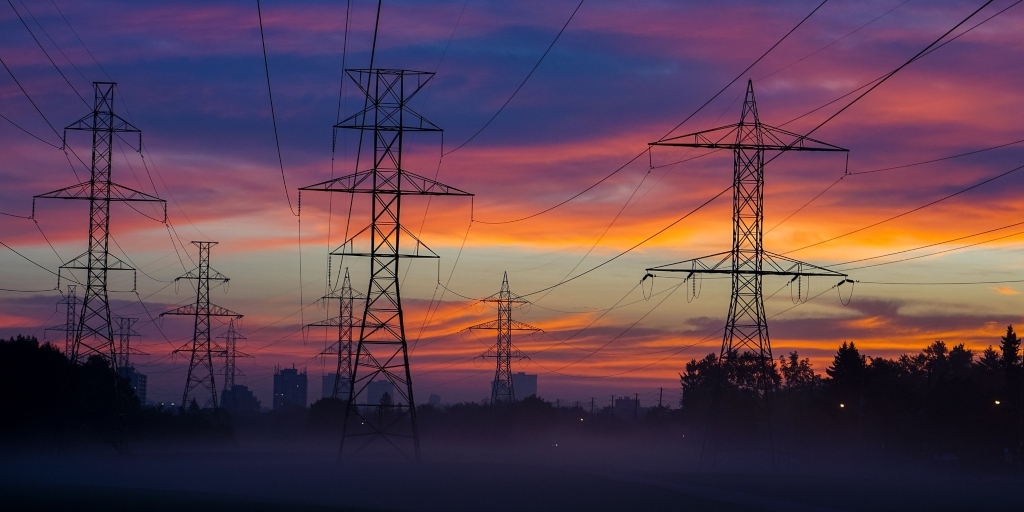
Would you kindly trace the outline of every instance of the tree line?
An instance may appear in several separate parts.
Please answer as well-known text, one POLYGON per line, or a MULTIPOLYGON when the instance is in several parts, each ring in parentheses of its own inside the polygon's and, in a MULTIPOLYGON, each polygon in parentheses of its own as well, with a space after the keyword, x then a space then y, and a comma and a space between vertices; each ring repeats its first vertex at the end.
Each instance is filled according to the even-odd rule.
POLYGON ((996 460, 1019 464, 1024 446, 1024 369, 1020 341, 1011 324, 995 346, 989 346, 979 353, 960 343, 951 347, 941 340, 933 342, 917 353, 907 353, 891 358, 863 355, 853 342, 842 342, 822 376, 815 372, 809 360, 794 351, 765 365, 753 353, 732 353, 722 357, 713 354, 689 361, 679 379, 682 389, 681 414, 688 422, 715 421, 730 427, 756 417, 768 402, 772 419, 781 436, 799 437, 804 443, 834 443, 839 439, 855 450, 885 454, 912 454, 959 460, 963 459, 996 460))

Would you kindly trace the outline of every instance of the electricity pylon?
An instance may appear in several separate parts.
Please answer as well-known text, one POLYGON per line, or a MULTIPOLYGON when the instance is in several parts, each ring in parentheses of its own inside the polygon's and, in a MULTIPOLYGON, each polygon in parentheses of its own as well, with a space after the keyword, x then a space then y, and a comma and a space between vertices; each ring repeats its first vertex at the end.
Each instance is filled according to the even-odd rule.
POLYGON ((68 285, 66 293, 62 295, 62 300, 57 303, 65 306, 66 320, 64 324, 58 325, 45 329, 45 331, 60 331, 65 333, 65 348, 64 352, 65 356, 70 357, 72 347, 77 325, 76 320, 76 312, 78 304, 77 291, 76 285, 68 285))
MULTIPOLYGON (((92 112, 66 127, 62 139, 62 145, 66 145, 67 131, 88 131, 93 135, 90 180, 33 197, 33 218, 36 199, 89 200, 89 239, 87 251, 61 266, 58 271, 58 288, 61 280, 61 270, 84 270, 86 274, 84 295, 81 301, 81 313, 77 315, 74 335, 68 355, 73 367, 92 354, 102 356, 112 368, 116 367, 116 351, 108 293, 108 271, 136 271, 131 266, 109 252, 111 202, 157 202, 163 205, 163 223, 167 220, 166 202, 160 198, 112 182, 112 151, 115 137, 125 140, 119 134, 138 134, 138 147, 131 148, 141 152, 141 131, 130 123, 114 113, 114 92, 116 84, 112 82, 94 82, 94 104, 92 112)), ((126 432, 119 388, 115 385, 114 390, 122 432, 122 448, 126 443, 126 432)))
POLYGON ((329 305, 330 300, 339 300, 339 312, 337 317, 330 317, 325 320, 308 324, 307 327, 337 327, 337 338, 336 342, 328 344, 319 356, 337 355, 332 393, 331 398, 347 400, 353 371, 352 364, 353 303, 356 298, 364 298, 364 295, 352 289, 348 268, 346 266, 343 280, 339 289, 321 298, 329 305))
POLYGON ((185 315, 194 317, 194 334, 192 342, 174 351, 175 353, 186 352, 190 354, 190 362, 181 405, 183 411, 188 405, 190 396, 195 388, 201 388, 210 394, 203 407, 212 407, 215 411, 218 407, 213 360, 214 354, 219 351, 214 349, 211 337, 211 317, 221 317, 242 318, 243 315, 210 303, 209 293, 210 281, 229 282, 228 278, 219 272, 209 267, 210 248, 218 242, 200 241, 192 241, 199 248, 199 262, 196 268, 175 280, 187 279, 196 281, 196 303, 179 307, 159 315, 185 315))
POLYGON ((366 97, 366 108, 335 125, 334 129, 354 129, 373 133, 373 168, 302 188, 299 191, 340 192, 354 194, 371 194, 371 224, 335 249, 331 254, 368 257, 370 261, 369 281, 353 366, 339 456, 344 456, 347 438, 362 438, 366 440, 354 451, 359 451, 377 439, 382 439, 397 448, 396 439, 412 441, 415 456, 419 458, 419 440, 399 282, 399 260, 405 258, 438 257, 400 223, 401 197, 408 195, 444 195, 467 196, 471 194, 403 169, 403 145, 405 132, 437 132, 442 130, 411 109, 408 103, 434 74, 429 72, 374 68, 345 70, 366 97), (386 379, 394 388, 397 398, 394 405, 369 403, 366 391, 369 384, 380 378, 386 379), (416 247, 413 251, 401 252, 401 240, 409 237, 416 247), (368 237, 368 249, 356 249, 356 240, 368 237))
POLYGON ((512 359, 521 359, 527 357, 512 342, 512 331, 540 331, 541 329, 512 319, 512 304, 527 304, 527 300, 511 292, 509 286, 506 272, 503 277, 500 292, 481 301, 497 304, 498 314, 497 320, 483 323, 472 326, 466 329, 491 330, 497 331, 496 345, 483 356, 493 358, 496 362, 495 378, 492 385, 491 404, 496 405, 510 405, 516 401, 512 378, 511 363, 512 359))
POLYGON ((113 317, 116 325, 114 333, 119 339, 117 354, 117 370, 121 372, 130 367, 130 355, 148 355, 147 353, 131 347, 131 339, 141 337, 141 334, 134 330, 134 324, 137 322, 138 318, 118 317, 113 317))
POLYGON ((765 152, 807 151, 828 152, 848 152, 846 149, 761 123, 758 114, 752 83, 749 80, 739 123, 652 142, 650 146, 669 146, 732 150, 734 163, 733 202, 733 241, 731 251, 650 268, 646 271, 652 275, 663 272, 683 272, 690 279, 701 274, 729 274, 732 282, 731 300, 719 358, 720 363, 751 354, 757 367, 754 388, 767 397, 775 387, 772 371, 773 359, 764 307, 762 280, 764 276, 788 276, 793 281, 814 276, 846 279, 847 275, 763 250, 763 199, 765 152))
POLYGON ((236 368, 236 359, 239 357, 252 358, 252 355, 237 350, 237 340, 246 340, 246 337, 238 333, 235 326, 235 317, 230 317, 226 333, 216 338, 224 340, 224 344, 223 349, 214 350, 214 352, 222 354, 225 359, 225 371, 224 369, 225 381, 223 390, 230 393, 234 387, 236 374, 240 373, 245 374, 236 368))

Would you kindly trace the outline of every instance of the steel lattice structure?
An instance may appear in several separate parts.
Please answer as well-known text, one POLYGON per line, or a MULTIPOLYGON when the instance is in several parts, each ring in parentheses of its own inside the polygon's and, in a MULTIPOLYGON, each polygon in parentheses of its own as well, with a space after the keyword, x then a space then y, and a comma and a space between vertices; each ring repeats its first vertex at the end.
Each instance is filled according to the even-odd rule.
POLYGON ((236 374, 240 373, 245 374, 236 368, 236 359, 239 357, 254 357, 251 355, 237 350, 237 341, 247 339, 246 337, 238 333, 235 324, 236 317, 230 317, 227 330, 223 335, 216 337, 224 340, 224 345, 222 349, 213 350, 214 353, 221 353, 225 359, 225 367, 224 371, 225 379, 223 390, 230 391, 234 388, 236 374))
MULTIPOLYGON (((116 82, 94 82, 94 104, 91 112, 65 128, 62 143, 66 145, 67 131, 86 131, 92 134, 92 154, 89 180, 64 188, 34 196, 32 210, 35 217, 35 200, 40 199, 89 200, 89 239, 87 251, 61 266, 58 271, 58 289, 64 270, 80 270, 86 273, 84 294, 80 303, 81 311, 77 316, 71 345, 67 355, 73 366, 92 355, 103 357, 112 368, 116 367, 116 349, 108 293, 108 271, 136 271, 131 266, 109 252, 110 228, 110 207, 112 202, 159 202, 163 207, 163 223, 167 220, 166 202, 158 197, 115 183, 112 179, 112 153, 115 137, 123 139, 119 134, 137 134, 138 145, 132 148, 141 152, 141 131, 130 123, 114 113, 114 94, 116 82)), ((127 441, 119 388, 115 386, 115 395, 122 432, 122 445, 127 441)))
POLYGON ((337 327, 337 339, 334 343, 330 343, 319 355, 323 356, 332 355, 337 356, 332 393, 331 397, 337 399, 348 400, 350 383, 352 379, 353 331, 353 306, 355 298, 364 298, 364 295, 352 289, 349 271, 346 266, 343 280, 338 290, 321 298, 325 303, 336 299, 339 303, 338 317, 331 317, 323 321, 311 323, 307 327, 337 327))
POLYGON ((134 325, 138 320, 137 318, 121 317, 113 317, 116 325, 114 333, 118 338, 117 361, 116 367, 119 372, 130 367, 130 355, 149 355, 137 349, 131 347, 131 339, 141 337, 141 334, 134 330, 134 325))
POLYGON ((213 346, 211 338, 211 317, 225 317, 240 319, 243 315, 210 303, 209 293, 211 280, 223 283, 230 281, 227 277, 210 267, 210 248, 218 242, 200 241, 192 241, 199 248, 199 261, 196 268, 175 280, 196 280, 196 304, 179 307, 159 315, 181 315, 194 317, 194 334, 192 342, 174 351, 175 353, 186 352, 190 354, 190 362, 181 404, 182 411, 188 406, 190 396, 196 388, 201 388, 210 394, 203 407, 218 408, 213 357, 221 352, 213 346))
POLYGON ((776 384, 770 375, 773 359, 764 306, 762 280, 765 275, 788 276, 792 281, 816 276, 846 279, 844 274, 765 251, 763 247, 763 199, 765 152, 807 151, 830 152, 844 152, 848 150, 801 135, 760 123, 752 83, 749 80, 739 123, 652 142, 650 146, 672 146, 732 150, 734 163, 733 206, 733 238, 731 251, 650 268, 646 271, 653 275, 662 272, 683 272, 690 279, 701 274, 729 274, 732 282, 731 300, 720 353, 720 361, 752 354, 758 361, 758 381, 754 387, 767 396, 776 384))
POLYGON ((495 376, 492 385, 491 403, 495 405, 510 405, 516 401, 512 377, 511 363, 512 359, 521 359, 526 357, 512 342, 512 331, 541 331, 535 327, 512 319, 512 304, 527 304, 527 300, 511 292, 505 272, 499 293, 482 300, 485 302, 497 304, 498 316, 497 320, 483 323, 469 327, 467 329, 490 330, 498 331, 495 347, 487 352, 484 357, 494 358, 496 362, 495 376))
POLYGON ((438 257, 400 223, 402 197, 408 195, 439 195, 472 196, 466 192, 404 170, 402 157, 404 136, 408 132, 438 132, 442 130, 409 107, 409 102, 430 79, 434 73, 408 70, 371 68, 345 70, 366 97, 366 108, 335 125, 334 129, 352 129, 371 133, 373 138, 373 166, 369 169, 299 189, 303 191, 362 193, 371 195, 371 224, 331 252, 337 255, 369 257, 370 261, 369 281, 353 364, 340 451, 343 456, 348 438, 366 439, 353 451, 359 451, 379 438, 400 449, 395 441, 412 441, 415 456, 419 457, 419 440, 399 282, 399 261, 404 258, 438 257), (377 379, 385 379, 394 387, 397 399, 393 405, 368 403, 366 391, 368 385, 377 379), (401 252, 403 237, 414 242, 414 251, 401 252), (368 248, 356 248, 357 239, 368 238, 368 248))
POLYGON ((68 285, 66 293, 62 295, 62 300, 58 302, 58 306, 63 304, 65 307, 66 320, 64 324, 58 325, 45 329, 45 331, 60 331, 65 333, 65 346, 64 355, 70 357, 72 347, 77 326, 76 318, 78 305, 77 290, 77 285, 68 285))

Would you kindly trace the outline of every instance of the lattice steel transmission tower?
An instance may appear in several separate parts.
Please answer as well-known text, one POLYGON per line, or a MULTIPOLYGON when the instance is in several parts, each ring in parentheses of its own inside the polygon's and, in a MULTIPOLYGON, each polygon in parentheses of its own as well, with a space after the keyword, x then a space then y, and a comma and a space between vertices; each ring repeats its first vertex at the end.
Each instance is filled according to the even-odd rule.
MULTIPOLYGON (((131 266, 109 252, 110 228, 110 207, 112 202, 158 202, 163 206, 163 223, 167 220, 166 202, 158 197, 115 183, 112 179, 112 153, 115 137, 128 142, 118 134, 138 134, 138 147, 131 148, 141 152, 141 131, 130 123, 114 113, 114 93, 116 84, 112 82, 94 82, 94 104, 92 112, 66 127, 62 139, 62 145, 66 145, 67 131, 86 131, 92 133, 92 154, 89 180, 64 188, 34 196, 32 210, 35 217, 35 200, 42 199, 89 200, 89 239, 87 251, 61 266, 58 271, 58 289, 60 285, 62 270, 82 270, 86 274, 84 295, 80 303, 81 311, 77 316, 72 342, 67 355, 73 367, 92 354, 105 358, 112 368, 116 367, 116 349, 108 293, 108 271, 136 271, 131 266)), ((122 447, 126 447, 126 430, 118 385, 114 389, 122 438, 118 443, 122 447)), ((71 386, 75 385, 72 375, 71 386)))
POLYGON ((497 320, 483 323, 472 326, 466 329, 491 330, 497 331, 497 337, 495 347, 487 352, 484 356, 496 359, 495 377, 492 385, 491 404, 496 405, 510 405, 516 401, 512 377, 511 363, 512 359, 521 359, 527 356, 512 344, 512 331, 529 331, 536 332, 542 330, 535 327, 512 319, 512 310, 513 304, 527 304, 527 300, 511 292, 505 272, 499 293, 482 300, 485 302, 497 304, 498 316, 497 320))
POLYGON ((33 218, 36 199, 68 199, 89 201, 89 243, 87 251, 61 266, 58 272, 58 282, 61 278, 61 270, 84 270, 86 274, 85 290, 69 356, 74 363, 91 354, 98 354, 114 364, 115 344, 108 297, 107 279, 109 271, 136 271, 132 267, 109 252, 111 202, 157 202, 163 205, 163 222, 166 222, 166 202, 160 198, 112 182, 112 151, 115 137, 122 138, 118 134, 138 134, 138 147, 133 149, 141 152, 141 131, 130 123, 114 113, 114 100, 115 82, 94 82, 94 104, 93 111, 65 128, 64 140, 66 145, 67 131, 87 131, 92 133, 92 154, 90 180, 68 187, 35 196, 33 200, 33 218))
POLYGON ((236 368, 236 361, 237 357, 250 358, 254 356, 237 350, 237 341, 247 339, 246 337, 238 333, 235 326, 236 317, 230 317, 227 331, 216 339, 224 339, 224 347, 213 350, 216 353, 222 353, 225 359, 225 367, 224 374, 225 376, 224 391, 230 391, 234 388, 236 374, 240 373, 245 374, 236 368))
POLYGON ((368 257, 370 261, 369 281, 356 350, 340 450, 343 456, 348 438, 361 438, 365 440, 356 450, 360 450, 381 437, 396 448, 395 440, 411 440, 415 456, 419 457, 419 441, 399 282, 399 261, 404 258, 438 257, 401 224, 400 217, 402 197, 408 195, 440 195, 471 196, 471 194, 403 169, 403 143, 406 132, 438 132, 442 130, 409 107, 409 102, 434 74, 429 72, 372 68, 345 70, 366 97, 366 108, 335 125, 334 129, 352 129, 372 133, 374 147, 372 168, 303 188, 299 191, 339 192, 371 195, 371 224, 334 250, 331 254, 368 257), (382 377, 393 385, 397 396, 393 406, 368 403, 366 389, 370 383, 382 377), (401 252, 401 240, 407 237, 414 243, 414 251, 401 252), (357 239, 368 238, 368 248, 356 248, 357 239))
POLYGON ((116 362, 116 367, 119 372, 130 367, 130 355, 148 355, 147 353, 131 347, 131 339, 141 337, 141 334, 134 330, 134 324, 137 322, 138 318, 120 317, 115 316, 114 319, 116 325, 114 333, 118 338, 118 348, 116 352, 117 357, 116 362))
POLYGON ((826 152, 844 152, 848 150, 801 135, 760 123, 752 84, 749 80, 739 123, 652 142, 650 146, 669 146, 732 150, 734 163, 733 202, 733 241, 731 251, 646 269, 649 274, 664 272, 684 272, 689 280, 701 274, 729 274, 732 282, 731 300, 720 353, 720 364, 730 359, 752 356, 758 369, 754 387, 767 397, 776 385, 771 374, 773 359, 764 306, 762 280, 764 276, 788 276, 792 282, 815 276, 847 279, 844 274, 788 258, 763 250, 763 199, 765 152, 809 151, 826 152))
POLYGON ((337 355, 336 367, 331 398, 348 400, 353 371, 352 361, 353 349, 353 305, 356 298, 365 298, 364 294, 352 290, 349 269, 346 267, 340 288, 320 299, 328 303, 332 300, 337 300, 339 304, 338 317, 331 317, 323 321, 311 323, 307 327, 337 327, 337 340, 325 347, 319 356, 337 355))
POLYGON ((67 291, 62 296, 62 300, 58 302, 58 306, 65 305, 66 320, 64 324, 58 325, 45 329, 45 331, 60 331, 65 333, 65 346, 64 355, 70 358, 71 351, 77 326, 76 317, 76 311, 78 306, 77 289, 77 285, 67 285, 67 291))
POLYGON ((230 281, 227 277, 210 267, 210 248, 218 242, 200 241, 192 241, 199 248, 199 261, 196 268, 175 280, 196 280, 196 303, 179 307, 159 315, 182 315, 194 317, 194 334, 192 342, 174 351, 176 353, 186 352, 190 354, 190 362, 181 404, 183 410, 189 406, 189 399, 196 388, 201 388, 204 394, 209 393, 203 408, 212 407, 215 411, 218 407, 213 356, 221 351, 214 347, 211 338, 211 317, 225 317, 240 319, 243 315, 210 303, 209 293, 211 280, 223 283, 230 281))

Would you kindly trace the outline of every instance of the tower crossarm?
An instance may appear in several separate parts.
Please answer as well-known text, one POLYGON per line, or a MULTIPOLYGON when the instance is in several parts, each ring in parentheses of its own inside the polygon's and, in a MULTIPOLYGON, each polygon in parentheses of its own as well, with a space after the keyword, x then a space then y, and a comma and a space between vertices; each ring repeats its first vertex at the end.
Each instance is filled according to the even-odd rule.
POLYGON ((91 260, 89 252, 85 252, 62 265, 58 269, 57 278, 59 283, 64 279, 68 279, 74 282, 78 282, 73 276, 67 277, 63 275, 63 270, 85 270, 109 272, 110 271, 131 271, 133 274, 133 286, 132 291, 135 291, 137 286, 137 276, 136 269, 113 254, 107 253, 107 259, 106 264, 99 264, 95 259, 91 260))
POLYGON ((370 100, 364 109, 339 122, 334 128, 340 128, 378 131, 416 131, 435 132, 443 130, 413 110, 409 105, 410 101, 435 74, 432 72, 394 69, 374 68, 372 69, 346 69, 346 73, 366 96, 370 100))
POLYGON ((516 294, 509 291, 497 293, 480 300, 481 302, 490 303, 497 303, 501 302, 513 304, 525 304, 530 303, 530 301, 516 294))
MULTIPOLYGON (((370 257, 380 253, 381 247, 368 247, 372 243, 369 239, 372 226, 366 226, 328 254, 335 256, 347 256, 370 257), (357 242, 363 243, 357 247, 357 242)), ((435 252, 405 227, 400 225, 399 228, 404 238, 409 237, 412 243, 406 242, 404 248, 387 246, 387 249, 393 251, 392 256, 398 258, 440 258, 435 252)), ((378 244, 388 245, 388 240, 378 240, 378 244)))
MULTIPOLYGON (((513 345, 512 345, 507 357, 511 359, 529 359, 530 357, 519 349, 513 345)), ((490 348, 478 357, 489 358, 493 358, 506 357, 498 353, 494 348, 490 348)))
MULTIPOLYGON (((197 310, 196 304, 189 304, 161 313, 160 317, 167 315, 180 315, 189 316, 204 315, 207 313, 197 310)), ((237 313, 225 308, 210 303, 209 308, 209 316, 228 317, 232 317, 238 319, 242 318, 244 315, 237 313)))
MULTIPOLYGON (((105 266, 97 267, 94 263, 92 268, 100 268, 104 270, 115 270, 134 271, 135 269, 119 258, 112 254, 108 254, 108 260, 105 266)), ((61 265, 60 269, 73 269, 78 270, 91 268, 87 265, 89 253, 84 253, 61 265)))
POLYGON ((749 141, 736 136, 746 129, 751 129, 752 123, 738 123, 730 125, 664 139, 649 143, 649 146, 691 147, 712 149, 786 151, 849 152, 847 149, 783 129, 760 123, 757 124, 763 137, 762 141, 749 141))
POLYGON ((213 268, 208 269, 209 276, 200 276, 200 269, 196 268, 181 276, 175 278, 175 281, 186 279, 197 280, 202 279, 212 281, 227 282, 231 279, 213 268))
MULTIPOLYGON (((331 317, 324 320, 314 322, 306 324, 306 327, 337 327, 342 325, 342 321, 339 317, 335 316, 336 317, 331 317)), ((356 322, 351 326, 354 328, 360 327, 356 322)))
MULTIPOLYGON (((139 133, 141 137, 141 130, 136 127, 128 121, 116 114, 110 111, 103 111, 98 109, 106 107, 109 108, 111 104, 107 101, 108 95, 100 100, 100 104, 95 107, 96 112, 90 113, 65 127, 65 131, 95 131, 99 130, 120 133, 139 133), (97 120, 96 111, 105 115, 98 124, 97 120)), ((102 82, 94 82, 97 84, 105 84, 102 82)))
POLYGON ((732 268, 732 252, 719 253, 700 258, 690 259, 649 268, 645 271, 654 277, 659 273, 687 273, 686 279, 699 274, 727 274, 775 276, 810 277, 834 277, 844 279, 849 275, 840 272, 793 259, 764 250, 761 269, 732 268))
MULTIPOLYGON (((522 322, 513 320, 509 320, 509 326, 503 326, 500 328, 518 331, 531 331, 536 332, 544 330, 522 322)), ((467 327, 463 330, 495 330, 499 329, 499 320, 494 320, 467 327)))
POLYGON ((337 192, 352 193, 365 193, 369 194, 385 192, 402 195, 432 195, 473 196, 473 194, 405 170, 399 171, 392 169, 368 169, 298 189, 302 191, 337 192), (374 181, 376 177, 376 188, 374 181))

